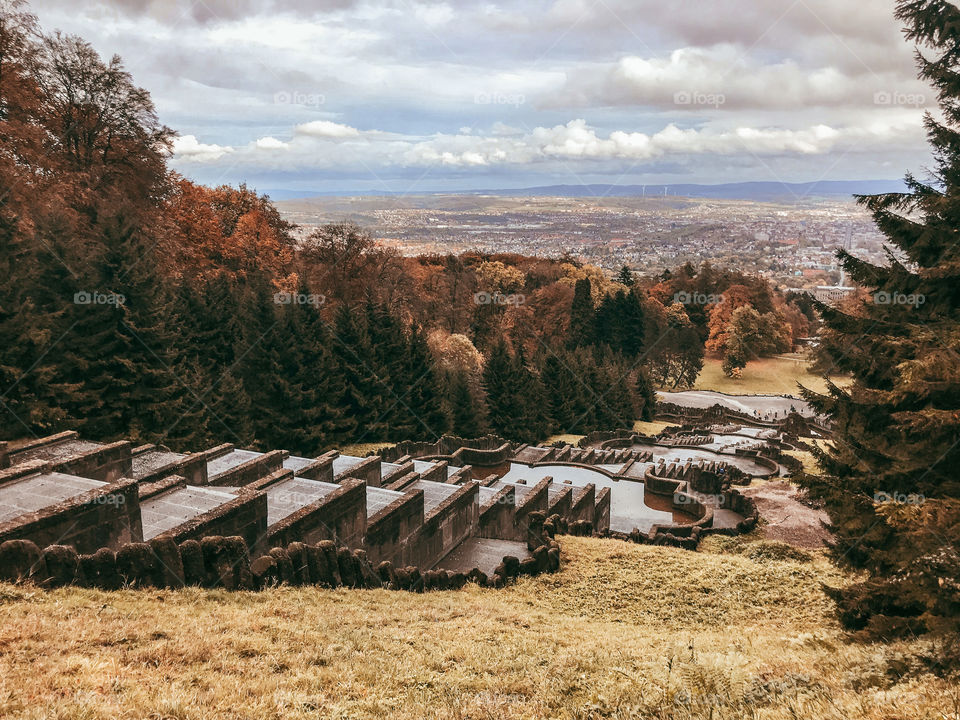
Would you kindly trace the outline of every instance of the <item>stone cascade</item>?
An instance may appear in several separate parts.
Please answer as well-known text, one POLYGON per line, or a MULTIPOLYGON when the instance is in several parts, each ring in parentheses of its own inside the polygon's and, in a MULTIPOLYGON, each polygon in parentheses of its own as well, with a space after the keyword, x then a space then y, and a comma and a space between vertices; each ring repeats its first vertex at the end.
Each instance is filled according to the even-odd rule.
MULTIPOLYGON (((283 450, 260 452, 223 445, 195 453, 174 453, 163 447, 125 443, 102 444, 79 439, 73 432, 36 440, 11 452, 3 446, 4 469, 0 470, 0 542, 31 542, 39 548, 64 545, 81 555, 120 551, 123 547, 172 542, 178 546, 212 537, 241 538, 252 562, 282 546, 327 542, 365 554, 373 565, 388 561, 394 567, 418 567, 424 572, 441 567, 454 552, 461 565, 476 556, 490 562, 491 547, 525 560, 531 518, 538 513, 562 513, 565 521, 595 523, 595 496, 545 488, 527 497, 491 486, 497 476, 476 482, 471 465, 456 466, 445 460, 420 460, 403 455, 388 463, 379 456, 355 457, 332 451, 315 458, 296 457, 283 450)), ((482 444, 499 450, 505 444, 492 437, 482 444)), ((459 447, 450 457, 470 455, 459 447)), ((477 567, 490 576, 495 567, 477 567)))

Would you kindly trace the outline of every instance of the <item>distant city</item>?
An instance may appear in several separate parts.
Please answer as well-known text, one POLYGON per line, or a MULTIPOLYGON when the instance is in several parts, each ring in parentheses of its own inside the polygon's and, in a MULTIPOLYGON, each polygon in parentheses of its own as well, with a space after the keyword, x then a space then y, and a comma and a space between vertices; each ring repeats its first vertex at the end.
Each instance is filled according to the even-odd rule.
POLYGON ((300 225, 303 238, 314 228, 327 222, 352 221, 366 228, 380 243, 405 255, 456 253, 473 250, 485 253, 518 253, 555 258, 570 255, 615 272, 625 265, 643 275, 656 275, 689 262, 698 265, 705 261, 767 277, 780 288, 808 289, 823 300, 836 300, 847 292, 835 254, 841 246, 869 262, 884 263, 883 238, 865 211, 848 198, 812 198, 797 202, 762 202, 740 199, 665 197, 521 197, 462 195, 323 197, 278 202, 285 218, 300 225))

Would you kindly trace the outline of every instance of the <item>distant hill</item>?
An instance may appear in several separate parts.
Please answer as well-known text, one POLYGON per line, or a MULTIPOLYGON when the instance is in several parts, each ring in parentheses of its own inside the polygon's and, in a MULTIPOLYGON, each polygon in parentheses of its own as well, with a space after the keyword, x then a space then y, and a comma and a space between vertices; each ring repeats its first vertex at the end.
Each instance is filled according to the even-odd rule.
MULTIPOLYGON (((729 183, 725 184, 623 185, 602 184, 538 186, 514 189, 489 189, 452 192, 448 190, 424 191, 418 190, 414 195, 465 195, 572 197, 653 197, 666 195, 683 197, 793 202, 818 198, 843 198, 858 194, 876 194, 906 190, 901 180, 858 180, 854 181, 821 181, 805 183, 755 182, 729 183)), ((306 190, 300 191, 277 189, 263 191, 275 200, 288 200, 327 196, 383 196, 406 195, 410 193, 375 190, 353 190, 318 192, 306 190)))
POLYGON ((874 180, 870 181, 822 181, 806 183, 750 182, 711 185, 697 184, 655 185, 563 185, 536 187, 514 190, 487 191, 481 194, 544 196, 590 197, 659 196, 667 195, 671 196, 728 199, 765 200, 797 200, 816 197, 848 197, 855 194, 875 194, 905 190, 904 182, 897 180, 874 180))

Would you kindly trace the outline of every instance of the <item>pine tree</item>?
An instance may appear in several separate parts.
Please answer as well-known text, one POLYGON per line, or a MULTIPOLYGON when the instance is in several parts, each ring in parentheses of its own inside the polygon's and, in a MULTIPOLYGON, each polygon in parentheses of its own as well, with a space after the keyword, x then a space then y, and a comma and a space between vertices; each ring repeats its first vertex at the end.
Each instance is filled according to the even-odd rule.
MULTIPOLYGON (((63 310, 55 309, 47 313, 37 299, 43 287, 56 279, 45 276, 30 242, 21 234, 18 219, 12 215, 5 200, 0 203, 0 275, 4 280, 0 285, 0 403, 0 439, 11 439, 32 434, 47 434, 62 427, 68 418, 60 407, 55 393, 66 388, 54 386, 56 375, 55 361, 57 356, 46 351, 65 330, 59 320, 63 310)), ((8 193, 0 191, 5 199, 8 193)), ((61 273, 66 271, 61 264, 61 273)))
POLYGON ((336 310, 332 339, 337 368, 344 381, 343 392, 337 403, 344 413, 356 423, 358 434, 354 442, 388 440, 383 414, 389 407, 388 400, 383 393, 383 385, 375 374, 369 363, 370 353, 369 341, 364 325, 358 322, 353 311, 345 303, 336 310))
POLYGON ((271 449, 285 446, 282 430, 287 422, 286 417, 297 389, 282 369, 285 361, 284 354, 287 348, 283 331, 287 325, 288 314, 279 311, 285 307, 274 302, 274 293, 269 281, 264 277, 252 275, 244 293, 240 310, 244 319, 232 372, 242 385, 242 392, 249 401, 253 438, 252 447, 271 449))
POLYGON ((450 428, 454 435, 465 438, 475 438, 481 436, 485 431, 482 409, 471 385, 471 379, 467 371, 460 369, 454 369, 447 373, 445 388, 450 419, 450 428))
POLYGON ((187 365, 195 368, 196 390, 195 403, 203 409, 207 430, 207 446, 230 442, 240 447, 250 446, 254 439, 251 416, 251 403, 239 375, 238 349, 242 341, 241 328, 248 325, 245 313, 248 308, 240 288, 222 273, 196 286, 185 280, 180 287, 178 309, 180 325, 184 331, 180 341, 187 365))
POLYGON ((591 283, 588 277, 576 281, 574 292, 574 296, 571 307, 569 327, 567 335, 567 345, 571 348, 581 347, 590 345, 594 342, 595 312, 591 291, 591 283))
POLYGON ((656 392, 648 372, 646 368, 642 367, 637 369, 636 374, 635 393, 636 401, 639 411, 636 415, 640 419, 644 421, 653 421, 656 404, 656 392))
POLYGON ((827 395, 803 392, 816 409, 831 415, 835 426, 830 448, 818 455, 825 477, 804 480, 812 495, 826 503, 835 535, 834 556, 842 563, 867 570, 872 578, 836 593, 847 625, 888 633, 906 629, 956 628, 960 619, 960 474, 960 303, 960 245, 956 242, 960 215, 960 8, 942 0, 899 0, 896 17, 907 24, 906 36, 934 56, 917 55, 921 76, 937 89, 943 120, 927 114, 925 124, 935 157, 935 174, 929 184, 907 175, 908 192, 857 198, 872 214, 876 225, 905 256, 907 263, 891 257, 887 266, 876 266, 841 251, 838 258, 851 277, 874 295, 853 313, 819 305, 825 325, 821 346, 831 369, 852 374, 853 384, 843 389, 831 384, 827 395))
POLYGON ((517 391, 519 376, 515 362, 504 340, 500 339, 491 351, 484 369, 483 378, 483 385, 486 393, 489 412, 489 423, 494 432, 509 440, 520 441, 529 437, 524 422, 525 408, 517 391))
MULTIPOLYGON (((347 415, 337 402, 344 396, 345 386, 344 378, 333 351, 331 335, 316 306, 308 303, 295 306, 298 311, 297 337, 302 349, 301 366, 297 369, 303 394, 300 404, 300 417, 304 427, 306 451, 309 455, 317 454, 355 436, 357 426, 355 419, 347 415)), ((312 297, 307 286, 303 285, 297 294, 301 297, 312 297)))
POLYGON ((364 357, 364 361, 376 378, 384 403, 382 422, 385 438, 408 438, 415 430, 422 430, 416 416, 412 411, 406 396, 417 379, 409 367, 408 340, 402 323, 392 314, 387 306, 368 299, 364 311, 366 334, 369 352, 364 357))
POLYGON ((624 265, 618 273, 617 282, 631 288, 635 283, 633 273, 627 265, 624 265))
POLYGON ((575 363, 572 354, 562 351, 549 351, 542 365, 541 377, 545 388, 548 402, 547 409, 553 424, 552 430, 561 433, 571 433, 576 419, 576 401, 582 391, 581 382, 569 367, 575 363))
POLYGON ((538 373, 527 362, 525 353, 521 344, 515 356, 513 372, 515 379, 516 390, 521 408, 520 420, 523 427, 522 439, 528 442, 539 442, 546 438, 549 433, 551 421, 547 412, 547 393, 538 373))
POLYGON ((444 411, 439 376, 422 330, 415 325, 410 332, 404 356, 406 388, 398 387, 398 403, 409 413, 410 433, 403 437, 413 437, 434 440, 448 430, 449 420, 444 411))

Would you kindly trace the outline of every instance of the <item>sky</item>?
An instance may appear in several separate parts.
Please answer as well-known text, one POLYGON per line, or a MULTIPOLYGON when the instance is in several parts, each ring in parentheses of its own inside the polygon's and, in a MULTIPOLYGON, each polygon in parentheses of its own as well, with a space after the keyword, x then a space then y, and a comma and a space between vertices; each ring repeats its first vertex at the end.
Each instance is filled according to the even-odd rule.
POLYGON ((908 170, 920 173, 931 163, 922 125, 923 110, 936 108, 933 91, 917 80, 913 52, 893 15, 893 0, 380 0, 100 0, 33 0, 43 29, 81 35, 105 57, 118 53, 138 84, 151 92, 162 122, 179 132, 171 164, 189 178, 209 184, 245 182, 261 190, 418 192, 593 183, 636 184, 895 179, 908 170))

